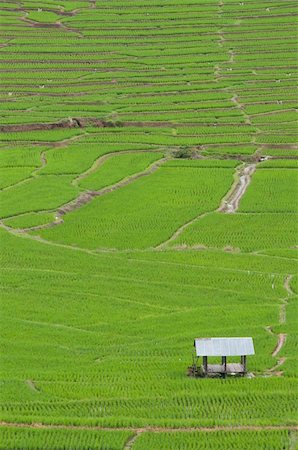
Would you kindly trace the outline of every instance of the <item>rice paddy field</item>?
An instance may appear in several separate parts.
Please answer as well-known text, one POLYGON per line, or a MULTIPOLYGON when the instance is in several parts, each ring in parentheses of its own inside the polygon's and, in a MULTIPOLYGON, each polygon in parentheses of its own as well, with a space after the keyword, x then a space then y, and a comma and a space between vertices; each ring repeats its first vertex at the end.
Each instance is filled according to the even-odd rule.
POLYGON ((297 55, 297 4, 292 0, 154 0, 150 2, 143 0, 6 0, 0 3, 0 225, 1 247, 1 399, 0 449, 205 450, 294 450, 298 449, 297 400, 297 238, 298 234, 297 55), (192 363, 194 337, 252 336, 256 355, 249 357, 247 377, 197 378, 188 376, 188 368, 192 363))

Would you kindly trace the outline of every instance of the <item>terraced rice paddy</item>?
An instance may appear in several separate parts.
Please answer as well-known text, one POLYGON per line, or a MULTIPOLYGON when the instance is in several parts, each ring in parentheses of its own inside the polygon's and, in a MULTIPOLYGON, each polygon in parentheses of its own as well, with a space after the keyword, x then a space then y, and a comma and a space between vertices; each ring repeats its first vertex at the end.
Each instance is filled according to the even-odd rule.
POLYGON ((0 4, 0 62, 1 66, 0 111, 0 211, 2 268, 1 301, 1 449, 119 449, 152 450, 181 449, 294 450, 297 446, 297 222, 297 79, 296 28, 297 10, 296 1, 175 0, 147 2, 143 0, 118 1, 8 0, 0 4), (187 376, 187 367, 192 364, 193 338, 209 336, 253 336, 256 354, 248 359, 248 378, 198 379, 187 376))

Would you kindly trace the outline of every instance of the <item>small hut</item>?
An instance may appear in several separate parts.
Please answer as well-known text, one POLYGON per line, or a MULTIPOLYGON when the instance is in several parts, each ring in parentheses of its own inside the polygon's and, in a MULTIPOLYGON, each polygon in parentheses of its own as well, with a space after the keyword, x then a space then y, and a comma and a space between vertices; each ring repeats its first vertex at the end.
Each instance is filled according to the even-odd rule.
POLYGON ((255 355, 253 341, 251 337, 240 338, 233 337, 229 338, 225 337, 226 338, 198 338, 194 340, 195 353, 196 359, 193 368, 193 375, 197 375, 201 374, 203 377, 220 375, 222 376, 231 375, 243 375, 247 373, 246 359, 247 355, 255 355), (221 364, 208 364, 208 357, 221 357, 221 364), (240 357, 240 363, 227 363, 227 357, 231 357, 238 356, 240 357), (203 360, 200 370, 198 370, 198 360, 201 356, 203 360))

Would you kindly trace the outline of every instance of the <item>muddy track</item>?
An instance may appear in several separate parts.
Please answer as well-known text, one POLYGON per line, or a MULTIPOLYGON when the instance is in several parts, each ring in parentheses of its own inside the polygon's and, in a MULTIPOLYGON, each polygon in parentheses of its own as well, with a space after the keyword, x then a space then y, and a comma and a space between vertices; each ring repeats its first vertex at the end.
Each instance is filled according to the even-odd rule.
MULTIPOLYGON (((70 11, 65 11, 60 9, 56 9, 48 8, 43 7, 42 10, 44 12, 50 12, 55 14, 59 16, 67 16, 71 17, 76 15, 79 11, 79 9, 74 10, 70 11)), ((25 8, 21 6, 13 8, 0 8, 0 11, 5 11, 16 12, 27 13, 30 11, 35 12, 37 8, 33 8, 27 7, 25 8)), ((33 21, 32 21, 32 22, 36 23, 33 21)))
POLYGON ((282 298, 282 303, 280 307, 279 319, 279 323, 282 324, 286 323, 286 312, 288 304, 288 298, 291 296, 295 295, 290 285, 293 275, 289 275, 285 278, 284 283, 284 287, 287 292, 287 298, 286 296, 283 300, 282 298))
POLYGON ((40 390, 36 385, 34 381, 29 379, 30 380, 26 380, 26 383, 29 388, 33 391, 36 392, 40 392, 40 390))
MULTIPOLYGON (((78 186, 79 182, 93 173, 100 167, 109 159, 111 158, 129 154, 148 153, 148 150, 127 150, 123 151, 116 151, 102 155, 95 160, 91 166, 87 170, 76 177, 72 182, 73 185, 78 186)), ((159 150, 151 149, 149 151, 151 153, 157 152, 155 153, 162 152, 159 150)))
POLYGON ((133 446, 135 442, 139 436, 142 432, 141 430, 137 430, 134 435, 129 438, 125 444, 123 450, 130 450, 133 446))
POLYGON ((250 125, 252 125, 252 123, 249 116, 248 115, 245 111, 244 108, 244 104, 240 103, 239 98, 237 94, 235 94, 231 99, 232 103, 233 102, 236 107, 236 108, 240 110, 245 120, 245 124, 250 125))
POLYGON ((109 187, 106 187, 98 191, 88 191, 81 194, 74 200, 65 204, 58 209, 57 212, 59 218, 64 215, 77 209, 90 202, 93 198, 105 195, 125 186, 135 181, 140 178, 150 175, 156 171, 161 165, 170 158, 166 157, 155 162, 144 171, 133 175, 109 187))
MULTIPOLYGON (((92 118, 72 118, 68 119, 64 119, 60 121, 51 123, 35 123, 31 124, 7 125, 0 125, 0 132, 16 132, 39 131, 44 131, 56 129, 62 129, 85 128, 89 126, 97 128, 120 128, 124 127, 157 128, 179 127, 184 127, 185 123, 177 123, 174 121, 128 121, 114 122, 102 119, 92 118)), ((196 122, 192 122, 187 124, 190 126, 198 126, 204 123, 196 122)), ((219 124, 218 127, 224 127, 226 124, 219 124)))
MULTIPOLYGON (((287 292, 287 297, 282 299, 281 300, 280 310, 279 315, 279 324, 286 324, 286 308, 288 304, 288 297, 295 295, 290 285, 293 275, 287 275, 284 281, 284 288, 287 292)), ((278 340, 276 344, 274 349, 271 354, 272 357, 277 357, 281 350, 285 344, 287 336, 287 333, 280 333, 276 335, 273 330, 271 325, 264 328, 272 336, 277 336, 278 340)), ((265 371, 265 376, 270 376, 274 375, 278 376, 282 376, 283 372, 278 371, 279 367, 285 363, 287 357, 279 357, 275 365, 271 368, 265 371)))
POLYGON ((211 211, 204 213, 197 216, 191 220, 185 223, 176 230, 172 236, 165 241, 155 247, 156 250, 161 250, 165 249, 168 245, 170 243, 174 241, 178 237, 182 234, 185 229, 197 221, 214 211, 209 212, 211 211))
POLYGON ((279 323, 281 324, 285 324, 286 322, 286 310, 288 303, 286 299, 283 299, 283 302, 280 307, 279 318, 279 323))
MULTIPOLYGON (((32 231, 37 231, 54 227, 64 223, 62 216, 75 210, 87 204, 97 197, 105 195, 130 184, 138 179, 152 174, 165 162, 170 158, 165 157, 157 161, 156 161, 143 171, 130 176, 109 187, 106 187, 98 191, 83 191, 78 197, 63 205, 56 210, 56 218, 54 221, 44 224, 26 228, 15 229, 8 226, 0 221, 0 225, 9 232, 14 232, 18 234, 23 234, 32 231)), ((110 156, 115 155, 115 151, 114 153, 104 156, 110 156)), ((134 153, 132 152, 120 152, 123 153, 134 153)))
MULTIPOLYGON (((274 366, 266 370, 265 370, 263 375, 268 377, 275 376, 279 376, 279 377, 283 375, 282 371, 278 370, 285 362, 286 361, 286 357, 280 357, 274 365, 274 366)), ((282 348, 286 340, 286 334, 282 333, 278 335, 278 341, 274 349, 271 354, 272 357, 276 357, 282 348)), ((275 337, 276 335, 273 331, 272 326, 268 326, 264 328, 270 335, 275 337)))
MULTIPOLYGON (((295 112, 295 109, 293 108, 289 108, 287 109, 281 109, 268 111, 264 113, 251 114, 251 117, 255 117, 270 116, 282 113, 291 112, 295 112)), ((253 102, 255 103, 250 103, 253 104, 264 104, 264 102, 253 102)), ((272 104, 274 104, 273 102, 272 104)))
MULTIPOLYGON (((229 196, 222 199, 221 206, 216 210, 221 212, 234 213, 238 208, 240 200, 244 194, 250 181, 252 175, 256 168, 256 164, 252 164, 245 166, 242 170, 239 180, 234 185, 228 195, 229 196)), ((182 234, 185 229, 197 221, 215 211, 208 211, 198 216, 187 222, 177 229, 173 235, 168 239, 154 248, 157 250, 162 250, 167 247, 167 245, 173 241, 182 234)))
POLYGON ((156 433, 168 432, 172 433, 181 432, 181 433, 188 432, 207 432, 230 431, 270 431, 279 430, 298 431, 298 425, 236 425, 232 426, 230 425, 224 426, 224 425, 189 427, 179 427, 175 428, 171 427, 147 426, 141 428, 137 427, 119 427, 76 425, 47 424, 39 423, 24 423, 0 421, 0 427, 11 427, 35 429, 51 429, 80 430, 91 430, 114 431, 130 431, 134 433, 139 434, 147 432, 156 433))
POLYGON ((275 376, 279 377, 283 376, 283 371, 278 370, 282 364, 283 365, 285 363, 286 359, 287 358, 283 357, 281 359, 280 357, 275 366, 268 370, 266 374, 268 376, 275 376))
POLYGON ((284 283, 284 287, 286 290, 288 294, 288 296, 296 295, 294 294, 296 293, 292 290, 291 285, 291 280, 293 279, 293 275, 288 275, 285 280, 284 283))
POLYGON ((258 144, 261 149, 265 149, 273 150, 271 149, 289 150, 298 150, 298 145, 296 144, 258 144))
POLYGON ((40 155, 41 165, 33 170, 29 176, 28 177, 16 182, 17 183, 12 184, 1 189, 0 190, 1 191, 6 191, 16 187, 17 186, 25 184, 27 182, 37 176, 39 171, 46 166, 47 162, 46 157, 46 152, 44 151, 42 151, 40 155))
POLYGON ((84 128, 90 126, 101 128, 128 127, 168 127, 173 126, 173 122, 151 121, 146 122, 142 121, 127 121, 119 123, 108 121, 102 119, 90 118, 72 118, 70 119, 62 120, 58 122, 52 123, 39 123, 31 124, 9 125, 4 125, 0 126, 0 132, 14 132, 37 131, 57 129, 63 129, 84 128))
POLYGON ((31 27, 36 28, 59 28, 65 30, 66 32, 70 32, 75 34, 79 37, 83 38, 84 37, 82 33, 79 30, 71 28, 58 21, 57 22, 49 23, 40 22, 31 20, 26 17, 22 17, 19 19, 23 21, 31 27))
POLYGON ((276 357, 282 348, 286 341, 286 336, 288 336, 284 333, 280 333, 278 336, 278 341, 274 350, 273 349, 272 356, 275 357, 276 357))
POLYGON ((239 172, 239 179, 237 183, 233 186, 231 191, 223 201, 218 211, 225 213, 234 213, 237 211, 241 199, 245 193, 248 186, 251 180, 251 178, 256 168, 256 164, 245 165, 239 172))
POLYGON ((25 233, 33 231, 37 231, 47 229, 54 227, 63 223, 63 221, 61 218, 57 218, 55 221, 40 225, 29 227, 28 228, 16 229, 15 230, 20 232, 21 233, 25 233))
POLYGON ((0 125, 0 132, 15 132, 38 131, 43 131, 57 129, 64 129, 81 128, 82 126, 78 119, 66 119, 68 120, 63 120, 53 123, 40 123, 30 124, 8 125, 0 125))

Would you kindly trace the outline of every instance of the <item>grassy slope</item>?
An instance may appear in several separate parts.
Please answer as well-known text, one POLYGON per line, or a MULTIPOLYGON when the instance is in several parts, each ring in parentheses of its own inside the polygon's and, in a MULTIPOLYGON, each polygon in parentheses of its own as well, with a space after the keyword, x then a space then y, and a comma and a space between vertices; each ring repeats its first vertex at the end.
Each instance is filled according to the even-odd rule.
MULTIPOLYGON (((214 2, 193 0, 161 2, 129 1, 124 7, 118 0, 94 2, 24 0, 21 7, 41 26, 33 27, 22 19, 24 12, 11 9, 12 4, 1 4, 0 19, 2 24, 0 58, 2 68, 0 113, 2 125, 48 123, 72 118, 104 120, 117 127, 97 128, 89 124, 83 128, 9 132, 0 133, 0 168, 5 171, 4 184, 17 182, 34 171, 33 177, 0 193, 2 217, 25 214, 3 221, 14 226, 31 226, 53 217, 57 208, 80 193, 74 178, 94 166, 96 160, 107 153, 131 150, 157 150, 169 156, 180 148, 203 155, 232 156, 236 161, 172 161, 153 174, 62 217, 66 223, 39 233, 49 241, 39 243, 35 236, 9 234, 1 229, 2 270, 1 343, 1 416, 6 421, 122 426, 281 425, 294 424, 296 412, 294 393, 297 386, 295 354, 297 277, 290 279, 288 291, 284 288, 287 277, 297 273, 294 248, 297 235, 293 201, 297 190, 295 164, 287 160, 261 163, 240 205, 242 212, 231 215, 212 212, 188 228, 173 242, 180 250, 151 251, 147 249, 170 237, 179 226, 202 212, 215 210, 229 187, 237 164, 255 152, 279 157, 296 156, 295 89, 295 3, 245 1, 214 2), (194 336, 253 335, 257 356, 249 358, 249 370, 256 374, 254 379, 197 380, 186 377, 186 368, 191 362, 194 336), (286 343, 276 357, 271 356, 279 333, 287 333, 286 343), (274 373, 282 372, 282 376, 263 377, 281 360, 274 373), (107 247, 108 252, 91 253, 88 248, 107 247), (233 247, 234 252, 224 252, 213 248, 233 247), (184 244, 198 248, 181 251, 184 244), (31 214, 53 208, 51 213, 31 214), (268 256, 249 253, 262 250, 268 256), (212 248, 198 251, 202 244, 212 248), (136 251, 110 251, 116 248, 136 251)), ((295 437, 286 431, 188 434, 144 433, 134 443, 135 449, 226 448, 295 448, 295 437)), ((6 448, 30 448, 54 446, 121 449, 130 433, 65 430, 35 430, 10 428, 1 430, 6 448)), ((94 175, 101 183, 112 175, 95 167, 94 175)), ((111 167, 111 174, 128 175, 125 167, 111 167)))
MULTIPOLYGON (((199 330, 200 335, 252 335, 255 341, 257 355, 249 360, 249 369, 261 373, 274 366, 276 359, 270 356, 277 339, 265 331, 265 325, 278 326, 278 311, 281 300, 286 294, 282 284, 286 274, 294 268, 292 262, 281 258, 271 260, 267 257, 238 255, 236 261, 233 255, 219 253, 193 252, 188 255, 165 252, 124 255, 91 255, 84 252, 58 247, 4 234, 2 240, 8 250, 3 252, 5 292, 2 298, 2 326, 6 351, 2 358, 2 375, 5 381, 2 391, 3 406, 2 417, 7 420, 61 423, 86 423, 111 425, 163 425, 262 424, 293 423, 295 415, 295 403, 292 394, 295 383, 291 369, 288 376, 223 381, 190 379, 185 376, 186 368, 192 360, 190 343, 199 330), (33 380, 37 389, 31 389, 26 380, 33 380), (239 401, 244 406, 239 411, 239 401), (187 398, 187 410, 183 405, 187 398)), ((289 357, 294 354, 294 347, 289 343, 284 352, 289 357)))

